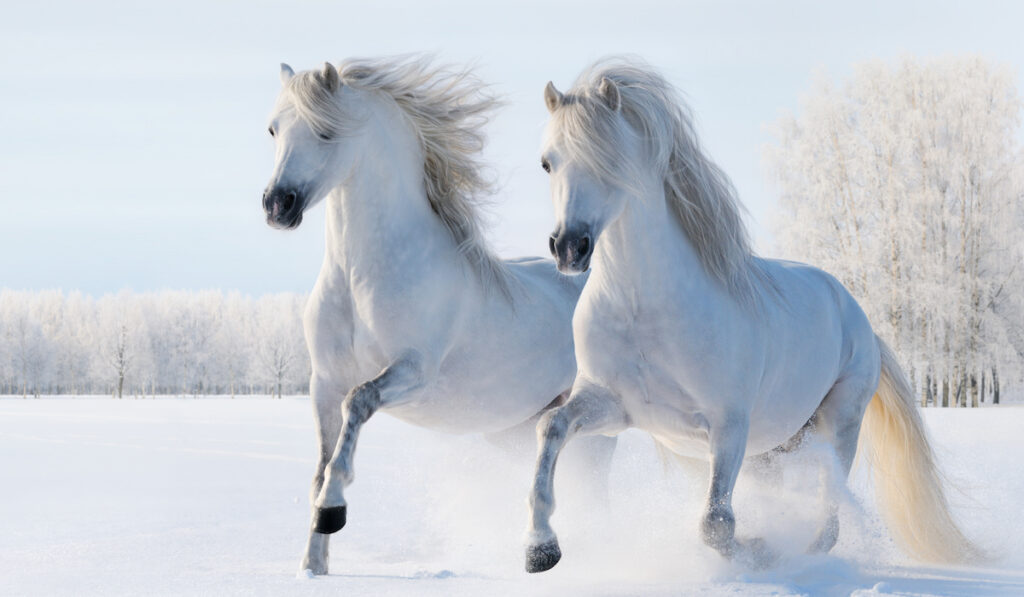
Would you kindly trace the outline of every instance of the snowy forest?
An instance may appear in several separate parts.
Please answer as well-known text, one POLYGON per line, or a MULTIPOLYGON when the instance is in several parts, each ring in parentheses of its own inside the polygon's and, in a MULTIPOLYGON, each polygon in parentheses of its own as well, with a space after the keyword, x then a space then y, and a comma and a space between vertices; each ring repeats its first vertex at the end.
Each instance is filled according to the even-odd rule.
POLYGON ((227 294, 216 291, 189 292, 121 293, 95 299, 80 293, 0 291, 0 394, 30 396, 45 394, 106 394, 116 398, 143 398, 163 394, 184 396, 254 394, 307 393, 310 367, 300 319, 305 297, 292 294, 271 294, 255 299, 235 293, 227 294))
POLYGON ((1020 386, 1024 369, 1024 234, 1024 176, 1018 137, 1021 105, 1012 70, 979 59, 959 57, 927 60, 907 59, 894 63, 878 61, 857 66, 849 79, 837 87, 823 77, 804 99, 798 115, 783 117, 773 128, 777 142, 766 149, 766 157, 778 186, 780 207, 775 228, 780 251, 786 258, 812 263, 835 275, 858 299, 879 335, 889 342, 908 368, 922 405, 975 406, 986 401, 997 403, 1008 385, 1020 386))

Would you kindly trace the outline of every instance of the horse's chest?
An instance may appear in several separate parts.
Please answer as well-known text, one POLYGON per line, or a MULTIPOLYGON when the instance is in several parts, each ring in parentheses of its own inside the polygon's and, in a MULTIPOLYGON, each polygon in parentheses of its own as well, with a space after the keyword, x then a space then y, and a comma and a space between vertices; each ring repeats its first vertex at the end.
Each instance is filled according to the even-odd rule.
POLYGON ((706 392, 700 391, 702 381, 697 373, 702 355, 699 339, 699 326, 689 321, 685 314, 666 310, 647 309, 641 304, 625 309, 620 305, 606 304, 596 301, 585 309, 587 321, 579 321, 577 337, 582 340, 578 348, 580 371, 589 378, 597 380, 617 396, 630 419, 632 426, 649 432, 660 438, 674 438, 670 444, 676 452, 700 455, 706 453, 709 407, 706 392))
POLYGON ((707 451, 708 404, 679 377, 679 371, 657 352, 639 349, 624 359, 621 374, 612 382, 613 388, 630 419, 632 426, 647 431, 660 438, 671 438, 671 442, 665 442, 676 452, 700 457, 707 451))
POLYGON ((686 401, 686 394, 677 376, 681 357, 678 348, 678 332, 672 322, 661 316, 641 313, 625 313, 620 311, 617 315, 596 318, 590 323, 581 348, 580 368, 598 379, 603 379, 632 406, 642 408, 670 396, 686 401))

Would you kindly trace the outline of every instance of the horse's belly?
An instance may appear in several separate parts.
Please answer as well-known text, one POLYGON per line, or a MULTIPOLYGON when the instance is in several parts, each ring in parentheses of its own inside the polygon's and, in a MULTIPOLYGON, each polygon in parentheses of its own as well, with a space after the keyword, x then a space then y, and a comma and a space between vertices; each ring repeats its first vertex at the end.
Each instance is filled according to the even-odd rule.
POLYGON ((449 355, 436 382, 418 391, 407 402, 389 409, 394 416, 416 425, 453 433, 484 433, 504 430, 523 422, 539 412, 570 387, 575 373, 575 363, 571 352, 567 348, 557 352, 543 351, 539 354, 535 348, 530 358, 526 350, 517 350, 514 354, 483 350, 457 351, 449 355))
POLYGON ((823 384, 822 389, 812 391, 793 388, 788 392, 780 393, 773 399, 761 400, 751 413, 747 452, 748 456, 764 453, 784 444, 794 437, 806 424, 820 405, 828 389, 828 384, 823 384))
POLYGON ((595 351, 584 358, 586 376, 605 382, 611 391, 619 397, 633 427, 649 432, 657 441, 677 454, 692 458, 707 458, 709 454, 708 432, 712 421, 728 420, 730 411, 750 416, 746 455, 751 456, 771 450, 785 443, 802 428, 819 404, 825 393, 802 389, 775 397, 759 397, 752 382, 748 387, 734 383, 738 376, 714 365, 722 359, 700 360, 679 352, 668 344, 641 351, 622 346, 613 351, 595 351))
POLYGON ((442 382, 431 387, 418 391, 414 399, 385 409, 387 413, 408 423, 438 431, 457 434, 470 433, 488 433, 508 429, 528 419, 557 397, 557 391, 549 390, 545 391, 525 392, 518 388, 512 389, 497 386, 481 390, 453 387, 442 382))

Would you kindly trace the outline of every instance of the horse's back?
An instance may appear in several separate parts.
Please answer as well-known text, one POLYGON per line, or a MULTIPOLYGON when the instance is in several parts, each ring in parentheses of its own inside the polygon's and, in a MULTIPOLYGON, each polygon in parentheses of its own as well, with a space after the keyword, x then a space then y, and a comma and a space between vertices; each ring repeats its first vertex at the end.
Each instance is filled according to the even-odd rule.
MULTIPOLYGON (((796 319, 820 332, 825 328, 832 337, 841 337, 843 344, 873 342, 874 335, 866 315, 849 290, 833 275, 817 267, 805 263, 783 260, 759 260, 760 264, 775 283, 778 295, 778 308, 787 313, 789 319, 796 319)), ((851 351, 854 347, 848 345, 843 347, 845 351, 851 351)), ((840 359, 844 361, 851 356, 847 353, 840 359)))

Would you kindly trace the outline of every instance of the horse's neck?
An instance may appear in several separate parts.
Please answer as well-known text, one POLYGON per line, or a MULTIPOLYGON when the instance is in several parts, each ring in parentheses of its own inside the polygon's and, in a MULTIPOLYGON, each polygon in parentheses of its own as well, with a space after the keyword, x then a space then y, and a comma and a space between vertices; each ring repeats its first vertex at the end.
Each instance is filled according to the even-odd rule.
POLYGON ((399 252, 411 250, 426 251, 438 244, 437 233, 443 226, 429 206, 423 182, 423 154, 407 120, 394 108, 394 115, 378 109, 359 142, 359 156, 355 162, 352 175, 345 182, 330 193, 327 202, 327 250, 334 263, 346 269, 371 260, 387 260, 399 252))
POLYGON ((692 244, 683 231, 667 201, 662 184, 647 184, 646 196, 629 199, 622 212, 604 231, 596 246, 593 261, 595 275, 600 276, 609 285, 630 293, 643 292, 669 292, 675 295, 704 291, 710 282, 692 244))

